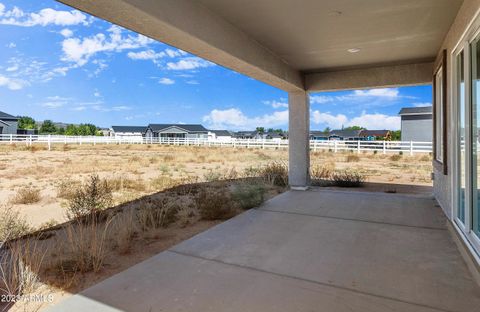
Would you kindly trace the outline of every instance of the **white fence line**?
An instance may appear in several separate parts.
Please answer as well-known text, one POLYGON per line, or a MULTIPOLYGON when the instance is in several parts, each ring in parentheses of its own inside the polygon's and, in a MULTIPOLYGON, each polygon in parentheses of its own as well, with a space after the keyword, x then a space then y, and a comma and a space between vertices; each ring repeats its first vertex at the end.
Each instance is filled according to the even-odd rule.
MULTIPOLYGON (((176 145, 201 146, 231 147, 236 148, 274 148, 279 149, 284 148, 288 148, 288 140, 269 140, 241 139, 222 140, 202 139, 178 138, 138 137, 113 137, 91 136, 70 136, 48 135, 24 135, 4 134, 0 136, 0 144, 23 144, 30 147, 34 144, 47 144, 49 151, 54 144, 119 144, 153 144, 176 145)), ((335 152, 349 150, 359 153, 363 151, 379 152, 384 154, 393 152, 398 153, 403 152, 412 155, 415 153, 428 153, 432 152, 432 142, 398 141, 341 141, 335 140, 325 141, 311 140, 310 145, 311 151, 324 150, 328 150, 335 152)))

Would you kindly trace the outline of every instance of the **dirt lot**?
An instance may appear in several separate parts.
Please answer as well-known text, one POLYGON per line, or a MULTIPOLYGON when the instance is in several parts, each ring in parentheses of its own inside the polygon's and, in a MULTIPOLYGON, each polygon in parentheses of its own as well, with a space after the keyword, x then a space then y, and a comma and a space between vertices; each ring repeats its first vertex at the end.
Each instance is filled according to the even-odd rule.
MULTIPOLYGON (((39 311, 174 245, 272 197, 285 190, 287 151, 196 147, 128 145, 84 146, 57 146, 50 152, 41 147, 0 146, 0 207, 6 208, 13 217, 0 216, 0 234, 10 227, 25 231, 22 220, 18 220, 14 213, 19 213, 29 226, 27 233, 41 229, 33 234, 8 243, 8 255, 14 259, 0 263, 2 271, 10 269, 9 263, 28 264, 30 271, 12 275, 29 287, 6 292, 27 296, 51 296, 54 302, 19 302, 10 307, 12 311, 39 311), (95 175, 109 186, 113 208, 101 211, 101 216, 90 219, 67 218, 67 212, 79 190, 84 190, 95 175), (264 169, 268 167, 281 177, 280 181, 266 177, 264 169)), ((312 174, 324 177, 325 173, 340 172, 346 169, 360 173, 370 182, 357 190, 395 192, 412 192, 411 185, 430 186, 431 160, 429 154, 417 156, 345 153, 334 153, 326 151, 311 153, 312 174)), ((90 187, 88 196, 81 196, 89 199, 93 194, 90 187)), ((13 286, 19 283, 9 281, 13 286)))
MULTIPOLYGON (((286 150, 271 150, 194 147, 138 145, 69 146, 57 145, 52 151, 48 151, 42 146, 35 146, 31 149, 21 146, 12 147, 3 145, 0 149, 0 204, 8 204, 19 210, 33 226, 65 221, 65 204, 68 191, 77 186, 93 173, 115 182, 117 186, 114 195, 115 204, 119 204, 175 185, 194 182, 211 181, 225 177, 235 177, 241 175, 249 168, 255 168, 274 161, 287 163, 288 155, 286 150), (22 204, 15 200, 17 192, 27 186, 39 191, 39 201, 31 204, 22 204)), ((393 154, 386 155, 369 153, 334 153, 326 151, 318 151, 311 154, 312 170, 319 167, 326 167, 332 170, 355 169, 365 174, 368 182, 390 183, 409 185, 430 185, 431 157, 425 154, 412 156, 393 154)))

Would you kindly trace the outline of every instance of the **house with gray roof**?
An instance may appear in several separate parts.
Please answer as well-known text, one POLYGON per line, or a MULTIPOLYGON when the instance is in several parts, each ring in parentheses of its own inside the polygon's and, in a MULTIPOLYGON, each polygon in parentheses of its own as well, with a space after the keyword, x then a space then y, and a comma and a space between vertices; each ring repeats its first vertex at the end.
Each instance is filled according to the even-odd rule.
POLYGON ((147 128, 146 126, 112 126, 111 129, 111 136, 115 136, 113 137, 120 139, 124 139, 141 140, 144 138, 146 134, 147 128))
POLYGON ((432 142, 433 133, 432 110, 432 106, 428 106, 426 107, 406 107, 401 109, 399 113, 401 120, 401 141, 432 142))
POLYGON ((17 134, 18 126, 18 122, 19 118, 11 115, 4 112, 0 111, 0 134, 17 134))
POLYGON ((177 138, 200 139, 208 139, 208 130, 203 126, 199 124, 149 124, 146 131, 146 137, 163 138, 177 138))
POLYGON ((208 139, 214 141, 219 141, 230 142, 232 139, 232 135, 229 131, 225 130, 209 130, 208 133, 208 139))

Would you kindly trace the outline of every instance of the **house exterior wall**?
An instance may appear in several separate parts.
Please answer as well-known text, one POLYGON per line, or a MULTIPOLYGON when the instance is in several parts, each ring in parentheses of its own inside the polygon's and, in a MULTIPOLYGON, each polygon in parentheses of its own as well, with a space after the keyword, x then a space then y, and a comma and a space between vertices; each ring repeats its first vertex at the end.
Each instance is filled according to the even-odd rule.
POLYGON ((447 216, 451 219, 453 202, 452 201, 454 189, 453 188, 453 176, 452 172, 455 148, 454 145, 454 127, 452 126, 456 121, 453 116, 453 100, 452 96, 453 92, 452 69, 452 63, 451 54, 459 40, 468 28, 468 27, 475 17, 480 7, 480 0, 465 0, 460 9, 455 20, 452 25, 437 55, 437 62, 441 59, 443 50, 447 49, 447 63, 446 67, 447 71, 447 108, 446 112, 447 118, 445 122, 447 129, 447 141, 448 157, 447 162, 448 168, 448 174, 445 175, 441 170, 434 167, 433 171, 434 175, 434 195, 447 216))
POLYGON ((432 142, 433 132, 432 134, 433 128, 432 119, 409 120, 402 117, 401 124, 401 140, 404 141, 430 142, 432 142))
POLYGON ((17 134, 18 126, 18 121, 6 120, 1 120, 4 122, 8 124, 9 125, 6 125, 2 123, 1 122, 0 127, 2 127, 0 134, 17 134))

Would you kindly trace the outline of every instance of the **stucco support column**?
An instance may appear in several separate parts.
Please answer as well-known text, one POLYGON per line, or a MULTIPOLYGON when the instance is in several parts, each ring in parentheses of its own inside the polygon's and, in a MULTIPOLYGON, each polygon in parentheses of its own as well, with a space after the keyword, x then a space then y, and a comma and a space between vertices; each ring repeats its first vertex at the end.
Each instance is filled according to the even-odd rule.
POLYGON ((292 189, 307 189, 310 183, 310 174, 309 169, 310 165, 309 140, 310 116, 310 106, 308 93, 304 91, 289 92, 289 184, 292 189))

